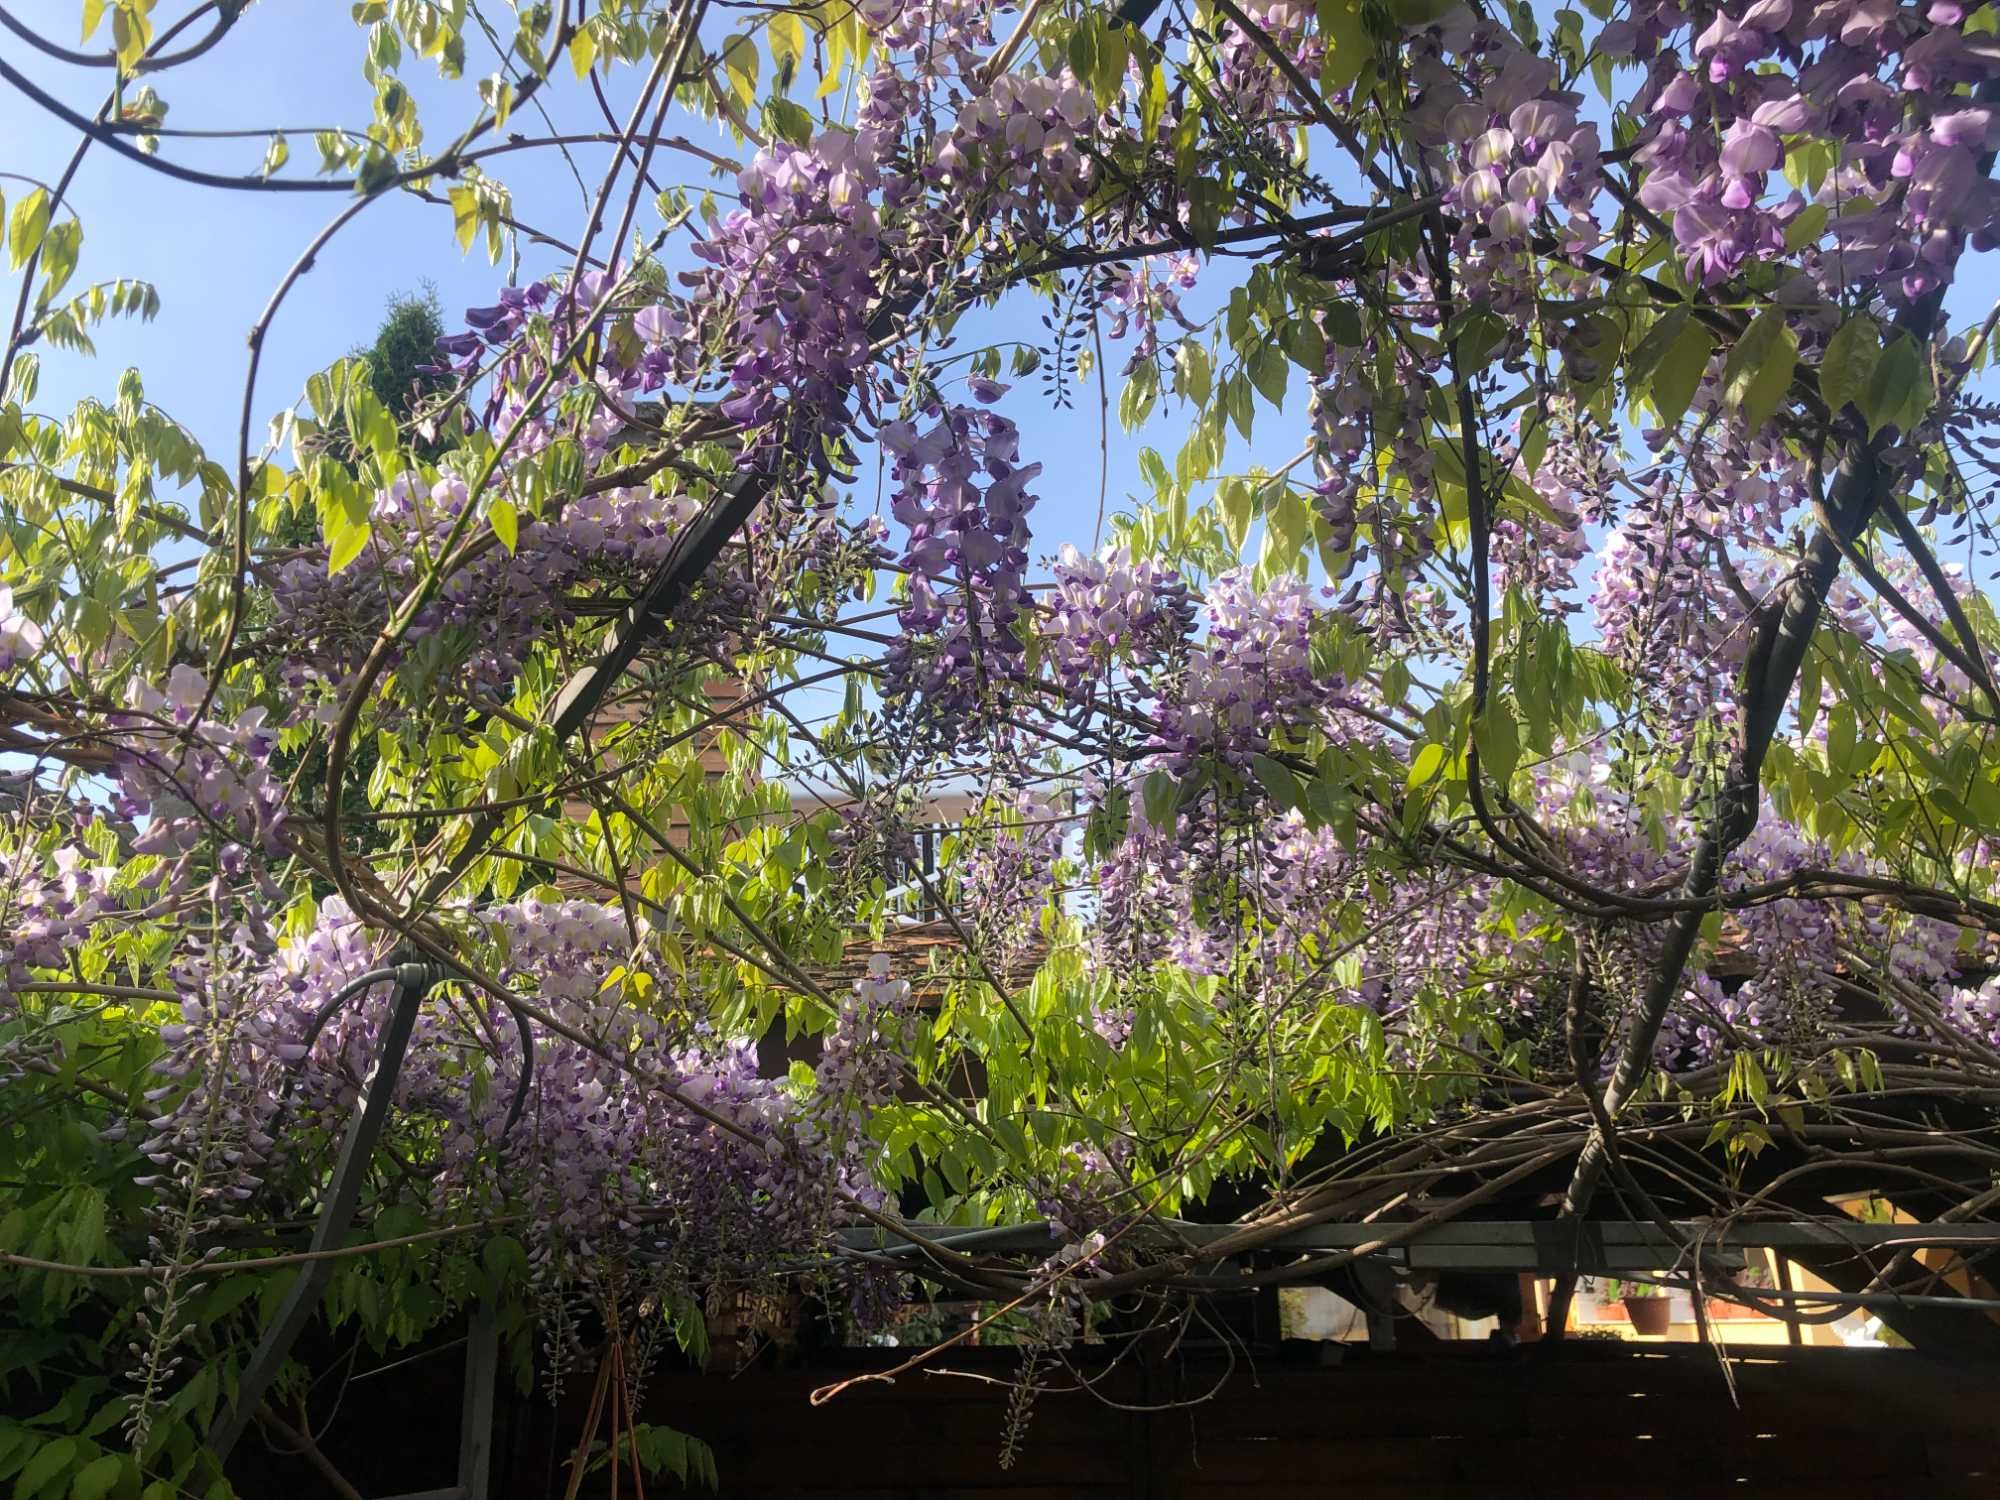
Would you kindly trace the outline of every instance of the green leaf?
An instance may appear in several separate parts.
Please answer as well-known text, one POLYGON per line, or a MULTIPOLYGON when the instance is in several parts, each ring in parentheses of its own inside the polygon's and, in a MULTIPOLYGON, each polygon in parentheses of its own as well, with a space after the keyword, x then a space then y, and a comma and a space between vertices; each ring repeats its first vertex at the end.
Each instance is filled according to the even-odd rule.
POLYGON ((1352 306, 1343 301, 1324 306, 1322 313, 1322 322, 1327 339, 1338 346, 1351 348, 1361 346, 1364 341, 1364 333, 1359 315, 1352 306))
POLYGON ((1326 366, 1326 339, 1317 322, 1307 315, 1285 319, 1279 326, 1280 343, 1286 354, 1312 378, 1317 378, 1324 374, 1326 366))
POLYGON ((1413 790, 1428 783, 1436 777, 1443 767, 1447 757, 1445 746, 1435 743, 1428 743, 1421 748, 1413 759, 1408 772, 1407 787, 1413 790))
POLYGON ((803 146, 810 142, 813 132, 813 119, 806 109, 790 99, 778 97, 772 99, 764 108, 763 113, 767 131, 794 145, 803 146))
POLYGON ((1783 170, 1787 179, 1810 195, 1816 195, 1825 179, 1837 162, 1836 148, 1828 141, 1815 137, 1802 137, 1787 152, 1783 170))
POLYGON ((1691 320, 1684 324, 1660 356, 1652 374, 1648 396, 1662 426, 1670 429, 1676 427, 1685 414, 1713 353, 1715 338, 1706 326, 1691 320))
POLYGON ((1231 420, 1247 442, 1251 437, 1254 418, 1253 392, 1249 381, 1240 373, 1229 377, 1224 383, 1222 390, 1223 403, 1231 420))
POLYGON ((149 13, 152 0, 114 0, 112 11, 114 45, 120 67, 129 74, 151 43, 153 32, 149 13))
POLYGON ((1520 460, 1523 469, 1531 478, 1537 474, 1549 440, 1549 427, 1545 420, 1534 419, 1529 427, 1521 445, 1520 460))
POLYGON ((1196 177, 1186 185, 1189 229, 1198 246, 1208 250, 1213 247, 1230 194, 1222 183, 1213 177, 1196 177))
POLYGON ((1824 233, 1831 215, 1829 207, 1823 203, 1814 203, 1802 210, 1786 228, 1784 243, 1787 251, 1795 253, 1817 242, 1824 233))
POLYGON ((1255 490, 1245 479, 1233 477, 1219 482, 1216 493, 1217 507, 1222 519, 1225 533, 1233 550, 1240 552, 1255 512, 1255 490))
POLYGON ((1837 701, 1829 714, 1827 730, 1827 756, 1830 768, 1845 773, 1854 754, 1858 730, 1856 715, 1853 708, 1846 701, 1837 701))
POLYGON ((353 524, 343 517, 339 523, 328 527, 327 539, 329 547, 329 576, 338 575, 358 557, 370 539, 371 527, 368 523, 353 524))
POLYGON ((504 131, 514 102, 514 91, 512 83, 502 73, 494 73, 481 80, 478 86, 480 98, 494 113, 494 129, 504 131))
POLYGON ((26 1465, 16 1482, 14 1493, 16 1500, 30 1500, 68 1470, 79 1445, 75 1438, 61 1437, 44 1445, 26 1465))
POLYGON ((1252 767, 1259 782, 1277 805, 1289 811, 1304 806, 1299 780, 1291 771, 1272 758, 1262 754, 1254 754, 1252 760, 1252 767))
POLYGON ((1507 336, 1508 326, 1483 303, 1462 314, 1454 330, 1460 367, 1468 377, 1485 367, 1491 353, 1507 336))
POLYGON ((1883 350, 1871 373, 1863 398, 1856 403, 1869 424, 1872 434, 1892 425, 1906 436, 1921 422, 1931 403, 1930 377, 1922 352, 1913 338, 1899 332, 1883 350))
POLYGON ((70 1500, 103 1500, 118 1484, 125 1472, 128 1460, 126 1456, 118 1453, 105 1453, 81 1470, 73 1481, 69 1492, 70 1500))
POLYGON ((1099 29, 1097 16, 1086 13, 1076 24, 1070 34, 1065 49, 1070 68, 1077 78, 1087 83, 1095 71, 1099 29))
POLYGON ((737 99, 741 105, 748 106, 756 98, 756 85, 761 65, 759 50, 751 38, 737 33, 725 39, 722 48, 723 65, 737 99))
POLYGON ((1676 306, 1666 311, 1655 319, 1627 358, 1625 369, 1627 379, 1635 391, 1643 388, 1645 380, 1656 368, 1691 320, 1691 309, 1685 306, 1676 306))
POLYGON ((80 40, 87 41, 94 35, 100 24, 107 7, 107 0, 83 0, 82 11, 82 28, 80 40))
POLYGON ((1133 431, 1143 424, 1151 411, 1158 393, 1158 368, 1150 361, 1143 361, 1136 367, 1121 392, 1119 414, 1121 423, 1127 431, 1133 431))
POLYGON ((1148 67, 1141 97, 1141 140, 1151 141, 1156 139, 1167 101, 1167 93, 1163 69, 1156 63, 1148 67))
POLYGON ((516 551, 518 527, 516 510, 512 502, 505 497, 496 495, 491 501, 488 508, 488 520, 496 537, 511 555, 516 551))
POLYGON ((795 75, 798 64, 805 54, 806 42, 803 25, 795 14, 787 10, 780 10, 772 13, 767 32, 771 54, 781 81, 786 84, 795 75))
POLYGON ((13 268, 19 270, 40 247, 50 219, 50 202, 46 189, 38 186, 14 207, 8 225, 8 249, 13 268))
POLYGON ((398 173, 397 157, 382 149, 373 149, 365 155, 357 168, 355 176, 355 191, 359 196, 371 196, 384 190, 398 173))
POLYGON ((1166 829, 1171 827, 1180 795, 1180 785, 1165 771, 1155 771, 1148 774, 1142 784, 1143 807, 1146 818, 1155 828, 1166 829))
POLYGON ((1265 503, 1266 525, 1262 563, 1269 572, 1295 571, 1304 560, 1306 543, 1313 529, 1311 511, 1303 499, 1289 488, 1282 488, 1265 503))
POLYGON ((1281 349, 1265 343, 1251 358, 1249 370, 1250 379, 1260 394, 1275 407, 1282 408, 1287 386, 1290 366, 1281 349))
POLYGON ((1746 427, 1753 431, 1762 427, 1773 415, 1791 383, 1797 358, 1797 342, 1787 325, 1784 310, 1773 305, 1760 314, 1738 340, 1725 365, 1723 380, 1724 403, 1738 412, 1746 427))
POLYGON ((1506 700, 1496 697, 1489 700, 1480 724, 1477 741, 1482 761, 1495 781, 1504 788, 1510 780, 1519 762, 1520 750, 1520 736, 1518 723, 1511 707, 1506 700))
POLYGON ((1318 0, 1316 12, 1325 54, 1318 80, 1322 90, 1330 94, 1345 89, 1355 82, 1374 56, 1374 44, 1363 18, 1361 6, 1349 0, 1318 0))
POLYGON ((1181 341, 1176 348, 1176 392, 1197 405, 1206 404, 1212 389, 1212 367, 1207 347, 1197 339, 1189 338, 1181 341))
POLYGON ((82 239, 82 230, 79 222, 72 218, 51 224, 42 239, 41 267, 45 276, 45 283, 37 298, 38 306, 46 307, 67 282, 78 263, 82 239))
POLYGON ((462 253, 468 251, 478 231, 480 220, 479 196, 476 187, 469 184, 461 184, 450 189, 448 196, 453 215, 455 237, 462 253))
POLYGON ((1797 714, 1799 731, 1802 737, 1809 733, 1820 709, 1823 695, 1823 675, 1821 662, 1817 650, 1809 650, 1801 669, 1797 714))
POLYGON ((1849 403, 1861 410, 1866 400, 1874 372, 1881 359, 1878 327, 1871 317, 1862 313, 1845 322, 1830 339, 1820 365, 1819 378, 1821 393, 1829 408, 1836 415, 1849 403))

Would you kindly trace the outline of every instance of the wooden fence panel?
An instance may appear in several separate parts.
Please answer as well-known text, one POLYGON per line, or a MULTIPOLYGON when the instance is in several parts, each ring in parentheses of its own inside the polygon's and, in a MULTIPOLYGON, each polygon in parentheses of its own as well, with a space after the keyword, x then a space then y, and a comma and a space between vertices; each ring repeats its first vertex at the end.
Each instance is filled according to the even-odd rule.
MULTIPOLYGON (((1209 1500, 1228 1495, 1349 1500, 1668 1500, 1851 1500, 1920 1493, 1930 1500, 2000 1495, 2000 1366, 1953 1363, 1906 1352, 1780 1349, 1733 1361, 1734 1402, 1712 1351, 1574 1347, 1552 1358, 1449 1352, 1350 1355, 1340 1366, 1246 1368, 1210 1399, 1183 1406, 1175 1400, 1212 1391, 1219 1371, 1194 1364, 1143 1369, 1133 1360, 1101 1375, 1102 1401, 1080 1392, 1037 1397, 1015 1463, 999 1467, 1014 1360, 1000 1351, 960 1351, 941 1362, 984 1379, 908 1373, 894 1383, 864 1382, 817 1408, 809 1393, 872 1366, 858 1354, 817 1369, 752 1371, 735 1378, 671 1372, 649 1382, 644 1417, 699 1435, 716 1450, 726 1500, 1209 1500)), ((545 1459, 497 1499, 542 1500, 545 1459)), ((648 1485, 648 1497, 705 1493, 648 1485)), ((582 1492, 596 1500, 610 1491, 593 1481, 582 1492)))

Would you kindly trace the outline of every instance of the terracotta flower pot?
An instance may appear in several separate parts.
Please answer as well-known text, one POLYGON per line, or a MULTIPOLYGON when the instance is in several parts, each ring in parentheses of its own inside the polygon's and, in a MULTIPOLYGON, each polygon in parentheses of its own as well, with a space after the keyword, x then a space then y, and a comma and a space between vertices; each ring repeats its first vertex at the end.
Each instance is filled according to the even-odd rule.
POLYGON ((1622 1303, 1636 1333, 1646 1336, 1662 1336, 1668 1332, 1671 1312, 1669 1300, 1663 1297, 1633 1298, 1625 1297, 1622 1303))

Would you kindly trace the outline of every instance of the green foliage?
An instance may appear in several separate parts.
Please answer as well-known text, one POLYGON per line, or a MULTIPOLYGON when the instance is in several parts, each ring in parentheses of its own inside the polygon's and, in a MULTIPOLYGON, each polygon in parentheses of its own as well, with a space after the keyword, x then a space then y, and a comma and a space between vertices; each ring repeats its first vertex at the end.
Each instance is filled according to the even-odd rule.
POLYGON ((368 362, 369 387, 378 402, 399 423, 407 420, 425 396, 448 386, 449 378, 430 369, 443 361, 436 344, 445 332, 442 311, 435 288, 426 283, 418 292, 398 294, 390 300, 372 345, 357 354, 368 362))
MULTIPOLYGON (((1091 8, 1031 10, 1020 56, 1073 70, 1099 108, 1161 151, 1138 157, 1111 131, 1075 246, 1008 229, 937 251, 945 272, 1001 276, 1069 248, 1099 254, 1154 197, 1174 204, 1188 243, 1242 252, 1208 261, 1212 303, 1135 362, 1090 350, 1135 451, 1133 487, 1109 537, 1203 589, 1227 571, 1355 588, 1362 603, 1316 627, 1312 666, 1368 705, 1378 736, 1289 723, 1248 755, 1165 765, 1147 748, 1154 703, 1113 691, 1100 707, 1134 715, 1052 896, 1026 915, 1018 968, 976 938, 929 951, 907 1090, 847 1128, 878 1180, 936 1224, 1022 1220, 1086 1158, 1116 1160, 1125 1205, 1191 1213, 1223 1182, 1281 1182, 1314 1151, 1466 1116, 1517 1083, 1544 1092, 1572 1081, 1482 989, 1417 975, 1387 1028, 1362 956, 1416 872, 1441 872, 1434 903, 1490 848, 1479 802, 1510 821, 1569 757, 1599 754, 1633 810, 1634 839, 1657 839, 1702 803, 1731 747, 1712 729, 1667 743, 1648 671, 1491 570, 1488 634, 1471 641, 1475 501, 1531 562, 1564 527, 1573 475, 1550 471, 1574 433, 1656 426, 1689 445, 1726 430, 1795 457, 1831 434, 1922 433, 1951 376, 1880 307, 1809 326, 1778 295, 1778 266, 1751 265, 1725 298, 1688 285, 1667 237, 1634 213, 1594 253, 1614 274, 1590 297, 1552 264, 1505 313, 1462 284, 1427 318, 1407 317, 1401 279, 1441 232, 1399 172, 1396 221, 1245 241, 1242 231, 1289 224, 1326 185, 1323 131, 1247 139, 1200 38, 1170 58, 1142 31, 1091 8), (1327 832, 1356 865, 1309 933, 1286 930, 1231 868, 1188 887, 1182 921, 1240 939, 1207 973, 1150 950, 1108 964, 1068 891, 1131 837, 1199 850, 1211 830, 1248 848, 1273 826, 1327 832), (1350 530, 1329 523, 1319 451, 1285 463, 1313 403, 1358 396, 1350 530), (1368 574, 1397 545, 1419 558, 1407 576, 1368 574), (1483 705, 1471 688, 1475 645, 1488 666, 1483 705)), ((683 651, 710 600, 676 619, 624 684, 639 709, 565 745, 547 727, 559 694, 630 594, 619 577, 547 638, 493 703, 454 697, 467 643, 441 631, 403 650, 361 712, 342 791, 349 867, 402 899, 448 872, 426 921, 496 974, 507 958, 466 916, 492 900, 594 889, 658 932, 659 968, 631 960, 603 976, 604 1003, 644 1010, 675 1035, 823 1034, 844 996, 817 978, 888 938, 920 904, 836 811, 794 805, 784 778, 812 778, 902 828, 947 774, 881 718, 867 623, 738 621, 683 651), (812 673, 837 678, 823 716, 748 710, 718 729, 706 693, 728 681, 781 691, 812 673), (505 809, 492 843, 472 850, 473 808, 505 809)), ((275 710, 296 822, 318 833, 327 769, 324 703, 302 703, 258 646, 274 554, 323 542, 329 573, 352 580, 381 546, 370 505, 386 482, 493 470, 497 436, 423 427, 452 383, 428 371, 445 318, 430 289, 392 299, 372 345, 312 376, 247 491, 151 400, 135 371, 61 415, 35 411, 36 358, 18 356, 0 413, 0 578, 93 706, 209 654, 239 624, 220 711, 275 710), (231 617, 237 539, 252 558, 246 617, 231 617)), ((1947 711, 1906 650, 1825 619, 1755 793, 1831 855, 1981 899, 1972 853, 2000 840, 2000 768, 1984 718, 1947 711)), ((242 1271, 190 1283, 188 1372, 137 1456, 119 1442, 131 1395, 116 1379, 142 1309, 139 1281, 22 1269, 0 1298, 0 1477, 24 1497, 199 1493, 214 1479, 200 1442, 281 1279, 242 1271), (94 1371, 56 1391, 41 1370, 94 1371)), ((7 1082, 0 1251, 81 1268, 130 1265, 147 1250, 137 1145, 109 1127, 146 1103, 164 1010, 80 992, 28 996, 0 1040, 47 1042, 51 1069, 7 1082)), ((459 251, 520 249, 499 156, 442 170, 405 68, 424 61, 448 84, 465 68, 464 4, 361 0, 365 120, 313 137, 319 168, 376 191, 402 175, 449 214, 459 251)), ((710 136, 801 143, 844 126, 875 42, 851 6, 737 12, 710 25, 669 87, 675 105, 720 122, 710 136)), ((700 507, 740 474, 742 454, 710 402, 730 374, 704 365, 693 401, 661 405, 596 455, 599 392, 565 393, 539 446, 484 490, 459 536, 512 553, 608 468, 651 463, 635 482, 700 507)), ((524 1381, 533 1371, 528 1231, 519 1227, 344 1261, 325 1302, 328 1324, 375 1352, 420 1348, 483 1296, 498 1296, 524 1381)), ((527 95, 658 59, 673 39, 661 7, 612 2, 580 10, 521 4, 499 69, 461 91, 478 143, 533 129, 527 95)), ((1884 1061, 1846 1045, 1812 1058, 1743 1049, 1687 1088, 1684 1109, 1732 1167, 1754 1162, 1808 1106, 1885 1089, 1884 1061)), ((4 233, 12 268, 29 277, 27 342, 84 355, 104 318, 155 314, 153 289, 130 278, 83 284, 83 228, 40 187, 11 188, 4 233)), ((1394 38, 1444 7, 1318 0, 1309 19, 1325 93, 1348 93, 1369 151, 1407 88, 1394 38)), ((1498 969, 1520 951, 1568 962, 1607 919, 1527 880, 1497 886, 1481 915, 1498 969)), ((937 381, 1053 367, 1023 339, 989 343, 959 306, 915 312, 897 356, 937 381)), ((199 921, 183 912, 89 935, 49 983, 157 985, 199 921)), ((669 282, 642 234, 711 225, 702 183, 661 178, 659 225, 593 253, 634 267, 603 342, 634 347, 631 312, 669 282)), ((440 1142, 399 1118, 366 1206, 371 1239, 428 1226, 405 1181, 440 1142)), ((694 1436, 644 1424, 593 1457, 716 1488, 716 1457, 694 1436)), ((281 875, 279 923, 296 931, 333 887, 310 837, 281 875)), ((154 34, 145 0, 87 0, 84 22, 132 62, 154 34)), ((1572 74, 1597 69, 1577 13, 1516 11, 1517 30, 1546 28, 1572 74)), ((944 886, 985 842, 1019 833, 994 797, 945 846, 944 886)), ((1935 445, 1912 455, 1909 514, 1965 483, 1935 445)), ((292 1200, 311 1203, 333 1142, 309 1138, 281 1168, 292 1200)), ((87 835, 130 892, 154 870, 102 823, 87 835)), ((651 1313, 684 1349, 702 1347, 701 1316, 686 1296, 651 1313)), ((1812 188, 1835 166, 1809 140, 1789 144, 1786 173, 1812 188)), ((38 659, 5 685, 33 707, 55 685, 38 659)), ((304 171, 276 132, 263 142, 262 179, 304 171)), ((1030 288, 1086 307, 1075 278, 1037 272, 1030 288)), ((839 610, 843 584, 822 574, 798 598, 839 610)), ((1033 639, 1022 671, 1052 691, 1045 642, 1033 639)), ((1791 222, 1797 251, 1828 229, 1812 207, 1791 222)), ((439 581, 423 542, 398 588, 439 581)), ((1989 649, 2000 635, 1977 597, 1970 630, 1989 649)), ((529 355, 554 348, 546 320, 522 335, 529 355)))

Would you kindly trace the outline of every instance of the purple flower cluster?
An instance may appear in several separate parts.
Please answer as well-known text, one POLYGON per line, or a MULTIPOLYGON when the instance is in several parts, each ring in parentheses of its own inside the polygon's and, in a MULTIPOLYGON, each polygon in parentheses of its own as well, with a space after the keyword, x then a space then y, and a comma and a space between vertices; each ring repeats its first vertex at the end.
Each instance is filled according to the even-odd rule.
POLYGON ((968 914, 977 933, 1004 954, 1017 951, 1030 936, 1055 887, 1055 864, 1062 854, 1068 822, 1053 806, 1021 791, 995 827, 970 836, 954 863, 959 907, 968 914))
POLYGON ((1567 612, 1577 607, 1566 598, 1573 586, 1575 567, 1589 552, 1582 511, 1585 507, 1602 508, 1601 474, 1590 472, 1587 457, 1566 446, 1560 452, 1546 456, 1533 475, 1517 464, 1513 476, 1533 492, 1548 510, 1548 516, 1516 506, 1504 506, 1492 523, 1491 553, 1497 582, 1503 587, 1520 589, 1544 609, 1567 612), (1584 456, 1585 463, 1570 463, 1572 456, 1584 456))
POLYGON ((1957 91, 2000 76, 2000 43, 1971 24, 1967 8, 1951 0, 1901 7, 1884 0, 1757 0, 1745 6, 1648 2, 1603 29, 1599 50, 1647 65, 1638 111, 1647 124, 1635 161, 1647 171, 1640 200, 1669 218, 1690 275, 1707 285, 1731 278, 1750 260, 1782 250, 1787 227, 1805 204, 1795 191, 1772 203, 1769 176, 1802 139, 1831 147, 1819 198, 1833 209, 1832 242, 1817 258, 1823 295, 1873 290, 1898 303, 1949 283, 1967 243, 1987 249, 2000 240, 2000 200, 1976 161, 1995 139, 1993 114, 1957 91))
POLYGON ((1065 686, 1075 690, 1107 679, 1118 664, 1137 669, 1157 669, 1178 656, 1193 623, 1195 608, 1190 591, 1177 570, 1148 560, 1136 560, 1123 548, 1112 544, 1092 558, 1065 544, 1054 566, 1054 587, 1046 599, 1039 632, 1046 657, 1065 686))
POLYGON ((1177 688, 1160 704, 1160 748, 1169 765, 1184 767, 1207 755, 1240 766, 1288 734, 1331 725, 1331 712, 1345 701, 1345 685, 1338 675, 1319 671, 1313 661, 1313 629, 1324 608, 1309 585, 1287 573, 1271 580, 1261 591, 1253 586, 1248 571, 1236 570, 1216 579, 1201 608, 1207 634, 1191 653, 1177 688))
POLYGON ((207 693, 207 682, 194 668, 180 664, 169 675, 163 691, 135 678, 129 698, 134 713, 118 715, 122 727, 116 759, 120 814, 146 825, 132 846, 135 852, 178 859, 214 837, 221 838, 223 873, 241 875, 251 854, 282 855, 287 849, 285 789, 269 768, 278 735, 265 724, 266 710, 251 706, 229 722, 193 719, 207 693))
POLYGON ((830 434, 846 429, 854 387, 870 358, 869 319, 879 291, 883 254, 882 230, 873 196, 881 184, 876 130, 826 130, 805 147, 778 142, 761 150, 738 179, 742 206, 725 216, 693 250, 709 267, 697 276, 694 296, 696 325, 728 351, 731 388, 722 410, 733 420, 752 427, 814 423, 830 434))
POLYGON ((1457 221, 1454 243, 1464 295, 1507 313, 1535 294, 1535 279, 1528 243, 1538 232, 1550 236, 1563 254, 1592 250, 1603 237, 1595 212, 1604 185, 1596 126, 1578 121, 1579 95, 1559 89, 1555 64, 1524 50, 1503 33, 1468 16, 1457 17, 1413 48, 1412 77, 1422 88, 1410 122, 1418 140, 1444 157, 1444 189, 1457 221))
MULTIPOLYGON (((433 1155, 410 1185, 433 1215, 535 1209, 550 1265, 637 1253, 689 1286, 712 1275, 748 1275, 810 1248, 813 1236, 841 1217, 835 1187, 872 1199, 866 1131, 834 1127, 831 1110, 868 1112, 892 1089, 909 989, 879 966, 858 986, 826 1046, 818 1094, 799 1099, 785 1083, 760 1078, 754 1045, 715 1038, 697 1024, 673 1024, 675 984, 654 961, 653 933, 629 929, 618 907, 532 898, 495 909, 478 924, 500 956, 499 976, 589 1043, 554 1034, 538 1038, 525 1116, 510 1134, 504 1129, 523 1067, 517 1032, 502 1006, 476 991, 424 1004, 396 1087, 396 1140, 427 1143, 433 1155)), ((379 1055, 392 987, 380 983, 345 1004, 308 1043, 308 1026, 335 992, 382 961, 368 934, 336 898, 253 974, 222 982, 210 965, 184 975, 181 1022, 166 1027, 155 1100, 165 1103, 143 1152, 160 1171, 146 1180, 170 1208, 197 1176, 207 1206, 190 1231, 197 1241, 226 1224, 254 1194, 308 1195, 379 1055)))
POLYGON ((1066 69, 1051 75, 1002 74, 981 94, 960 107, 952 130, 938 148, 930 169, 960 208, 983 215, 995 229, 1029 235, 1043 234, 1077 214, 1097 179, 1094 161, 1077 151, 1077 133, 1091 123, 1097 112, 1086 89, 1066 69))
POLYGON ((893 1098, 904 1077, 913 1042, 914 1004, 909 982, 892 978, 888 955, 871 955, 865 975, 856 981, 825 1038, 814 1072, 816 1091, 795 1132, 802 1150, 822 1153, 838 1164, 839 1180, 872 1209, 886 1207, 886 1198, 871 1180, 868 1121, 893 1098))
POLYGON ((67 843, 45 857, 31 846, 0 854, 0 1014, 11 1010, 12 986, 28 981, 32 969, 64 969, 70 953, 86 938, 101 919, 119 908, 112 886, 118 872, 114 866, 94 862, 91 854, 80 846, 67 843))
MULTIPOLYGON (((1291 123, 1276 118, 1283 109, 1297 117, 1305 116, 1311 105, 1297 96, 1293 85, 1275 65, 1257 40, 1232 26, 1223 36, 1217 49, 1220 92, 1243 120, 1256 124, 1282 141, 1291 123)), ((1244 15, 1276 44, 1309 82, 1318 81, 1325 56, 1325 41, 1317 27, 1309 25, 1315 13, 1312 6, 1293 0, 1253 0, 1242 7, 1244 15)))
POLYGON ((1149 257, 1104 268, 1098 292, 1098 305, 1106 315, 1105 336, 1119 341, 1136 332, 1136 338, 1122 373, 1128 374, 1160 353, 1160 326, 1169 319, 1185 331, 1195 331, 1198 327, 1180 307, 1181 294, 1194 288, 1201 265, 1192 254, 1169 257, 1149 257))
POLYGON ((889 655, 884 695, 907 702, 921 694, 925 710, 963 735, 975 734, 993 686, 1020 677, 1024 647, 1015 624, 1031 606, 1024 581, 1030 532, 1025 520, 1037 499, 1026 487, 1041 471, 1040 463, 1020 463, 1017 428, 995 412, 953 405, 924 428, 908 420, 888 424, 878 436, 893 460, 893 513, 908 535, 900 565, 907 571, 909 598, 898 616, 903 632, 889 655))
POLYGON ((1351 603, 1372 592, 1376 615, 1392 628, 1435 545, 1437 495, 1426 396, 1442 364, 1437 354, 1426 356, 1397 341, 1385 353, 1373 339, 1358 347, 1328 341, 1325 372, 1314 384, 1311 409, 1315 505, 1329 551, 1343 555, 1338 576, 1345 576, 1373 557, 1374 571, 1351 586, 1351 603), (1378 374, 1385 356, 1388 370, 1378 374))
MULTIPOLYGON (((605 585, 637 588, 666 555, 699 505, 689 496, 657 494, 640 484, 580 497, 549 518, 520 520, 513 551, 491 546, 455 571, 409 624, 399 661, 414 657, 427 669, 424 675, 447 693, 458 683, 491 694, 511 683, 534 644, 570 617, 566 599, 572 590, 605 585)), ((398 599, 415 583, 427 552, 433 558, 467 503, 468 486, 453 475, 428 484, 407 472, 378 494, 370 511, 373 537, 361 559, 332 576, 318 552, 285 564, 276 581, 278 617, 268 638, 289 685, 301 691, 335 692, 359 666, 398 599)))

